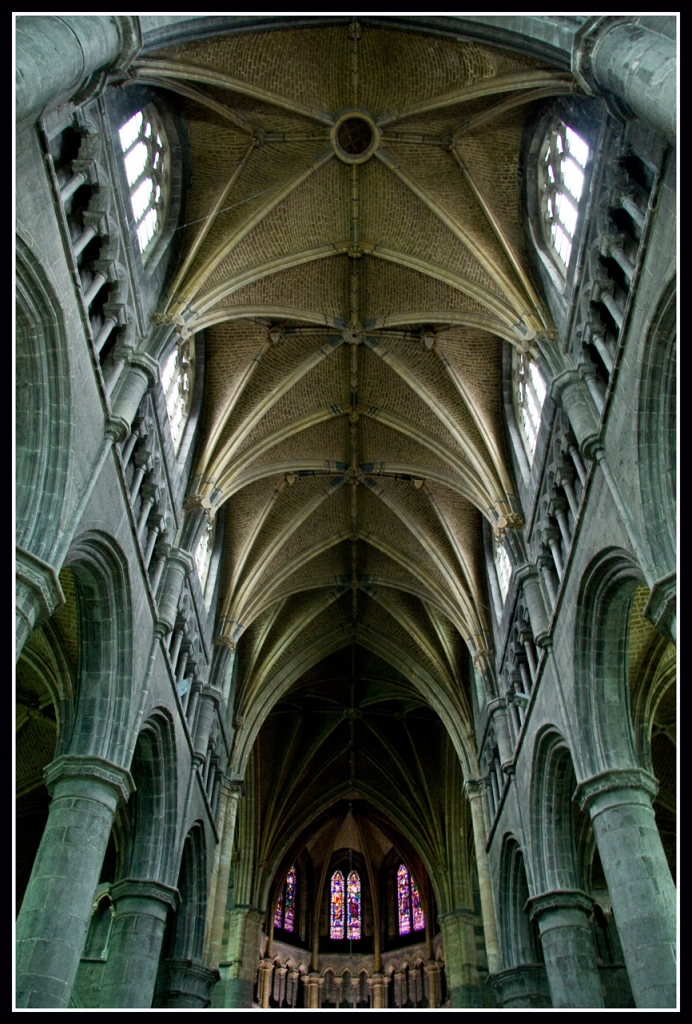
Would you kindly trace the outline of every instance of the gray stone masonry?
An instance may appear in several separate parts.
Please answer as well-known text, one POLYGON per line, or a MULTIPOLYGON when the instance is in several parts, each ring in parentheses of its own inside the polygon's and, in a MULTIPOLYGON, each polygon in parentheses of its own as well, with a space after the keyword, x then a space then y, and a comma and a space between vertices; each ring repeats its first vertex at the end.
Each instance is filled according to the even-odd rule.
POLYGON ((175 909, 179 902, 178 891, 160 882, 126 879, 115 885, 111 891, 115 912, 110 941, 108 961, 105 969, 101 988, 100 1005, 105 1008, 150 1007, 154 992, 167 916, 170 908, 175 909))
POLYGON ((537 918, 552 1001, 554 1009, 581 1007, 594 1009, 603 1007, 602 991, 596 959, 596 951, 589 921, 592 902, 584 893, 563 891, 543 894, 529 901, 530 915, 537 918))
POLYGON ((17 922, 17 1006, 67 1008, 90 920, 93 899, 117 805, 126 799, 134 788, 128 772, 99 758, 85 757, 61 757, 46 769, 46 780, 53 797, 46 826, 36 858, 30 882, 17 922))
POLYGON ((661 842, 651 802, 657 788, 654 780, 641 770, 622 770, 604 773, 581 784, 577 792, 581 804, 590 814, 613 906, 613 911, 633 993, 637 1007, 663 1008, 676 1006, 676 893, 661 842))

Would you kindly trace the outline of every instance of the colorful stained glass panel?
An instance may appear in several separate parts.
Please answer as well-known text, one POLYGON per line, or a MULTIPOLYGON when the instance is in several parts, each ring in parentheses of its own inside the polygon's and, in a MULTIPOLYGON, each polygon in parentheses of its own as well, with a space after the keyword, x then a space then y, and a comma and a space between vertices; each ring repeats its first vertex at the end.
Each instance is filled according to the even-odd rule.
POLYGON ((401 864, 397 872, 397 895, 398 901, 399 935, 406 935, 410 933, 411 927, 411 908, 410 895, 409 874, 405 865, 401 864))
POLYGON ((348 937, 351 939, 360 939, 361 935, 361 885, 359 876, 357 872, 353 871, 348 875, 348 937))
POLYGON ((331 884, 330 923, 330 937, 333 939, 344 939, 344 875, 338 870, 332 875, 331 884))
POLYGON ((296 895, 296 881, 297 877, 295 868, 291 868, 288 873, 286 880, 284 889, 285 893, 284 904, 284 929, 289 932, 294 931, 296 895))
POLYGON ((425 929, 425 917, 418 888, 416 883, 411 875, 411 897, 413 924, 413 931, 419 931, 425 929))
POLYGON ((283 915, 284 893, 284 888, 283 886, 280 892, 278 901, 275 912, 274 925, 275 929, 281 929, 283 926, 283 915))

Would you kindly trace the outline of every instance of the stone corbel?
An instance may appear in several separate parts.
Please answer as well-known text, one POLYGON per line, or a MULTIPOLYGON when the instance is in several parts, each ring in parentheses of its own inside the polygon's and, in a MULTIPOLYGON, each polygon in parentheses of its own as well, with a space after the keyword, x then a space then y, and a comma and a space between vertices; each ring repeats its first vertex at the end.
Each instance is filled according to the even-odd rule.
POLYGON ((676 607, 677 585, 676 571, 674 571, 654 583, 647 602, 643 610, 643 614, 654 626, 661 633, 676 644, 676 607))

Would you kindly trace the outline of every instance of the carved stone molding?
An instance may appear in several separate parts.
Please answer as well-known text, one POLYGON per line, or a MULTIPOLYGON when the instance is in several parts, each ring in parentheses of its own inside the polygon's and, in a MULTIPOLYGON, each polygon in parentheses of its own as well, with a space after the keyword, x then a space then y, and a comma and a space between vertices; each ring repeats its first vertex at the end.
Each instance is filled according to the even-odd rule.
POLYGON ((65 603, 65 598, 55 568, 28 551, 18 546, 16 550, 16 573, 17 579, 22 581, 36 597, 39 603, 41 620, 49 618, 55 609, 65 603))
POLYGON ((103 758, 90 755, 62 755, 44 769, 44 777, 47 788, 51 796, 56 785, 66 779, 79 779, 104 783, 116 790, 120 803, 125 804, 136 788, 130 772, 124 768, 103 758))

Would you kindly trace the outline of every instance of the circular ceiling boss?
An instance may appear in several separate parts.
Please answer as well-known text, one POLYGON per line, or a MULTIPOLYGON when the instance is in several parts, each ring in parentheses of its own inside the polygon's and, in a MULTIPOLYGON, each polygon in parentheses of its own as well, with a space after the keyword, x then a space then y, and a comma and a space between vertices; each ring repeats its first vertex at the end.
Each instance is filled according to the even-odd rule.
POLYGON ((371 116, 361 111, 355 111, 351 110, 344 113, 337 119, 330 132, 330 138, 337 156, 344 162, 352 164, 360 164, 366 162, 374 153, 380 143, 380 132, 371 116))

